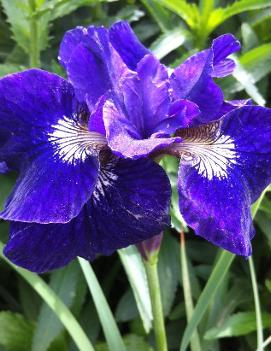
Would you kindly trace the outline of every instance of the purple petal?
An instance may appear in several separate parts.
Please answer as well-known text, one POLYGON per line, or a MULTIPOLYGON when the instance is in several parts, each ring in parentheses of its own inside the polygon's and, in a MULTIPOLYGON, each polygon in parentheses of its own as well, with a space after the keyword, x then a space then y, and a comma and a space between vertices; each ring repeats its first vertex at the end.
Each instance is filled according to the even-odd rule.
POLYGON ((6 256, 14 263, 35 272, 43 272, 60 267, 66 264, 78 255, 92 261, 99 254, 108 255, 118 249, 141 241, 160 233, 169 222, 170 185, 167 177, 162 168, 150 160, 131 161, 127 160, 111 160, 103 169, 100 175, 99 181, 91 201, 85 205, 79 216, 66 224, 42 224, 12 223, 10 239, 4 251, 6 256))
POLYGON ((102 27, 97 28, 92 26, 87 29, 87 33, 83 37, 83 42, 76 46, 66 66, 68 77, 75 89, 76 95, 80 101, 84 101, 87 94, 89 102, 94 106, 99 98, 110 89, 118 96, 118 86, 120 78, 124 75, 128 74, 129 70, 111 44, 110 45, 108 31, 102 27))
POLYGON ((245 100, 238 100, 224 101, 218 113, 217 118, 218 119, 231 111, 237 108, 239 108, 245 106, 253 105, 253 101, 251 99, 247 99, 245 100))
POLYGON ((199 174, 197 170, 189 165, 181 164, 179 172, 178 185, 180 210, 185 220, 190 227, 194 229, 196 234, 201 236, 207 240, 220 247, 239 255, 248 256, 251 254, 251 246, 250 241, 254 234, 254 230, 252 226, 252 221, 250 211, 251 200, 244 182, 240 173, 236 172, 231 174, 226 178, 221 179, 215 178, 211 180, 199 174))
POLYGON ((214 56, 213 61, 213 72, 211 76, 221 78, 231 74, 235 67, 235 62, 231 59, 226 58, 235 52, 240 50, 241 47, 239 41, 231 34, 224 34, 214 40, 212 44, 212 48, 214 56))
POLYGON ((65 34, 60 45, 59 55, 58 58, 63 67, 66 68, 74 51, 76 48, 83 40, 84 35, 86 35, 86 29, 82 27, 75 27, 77 28, 67 31, 65 34))
POLYGON ((131 123, 121 111, 117 109, 112 100, 107 100, 103 109, 103 115, 107 138, 109 147, 116 155, 127 158, 136 159, 146 156, 154 152, 162 149, 181 140, 178 138, 169 138, 157 137, 159 138, 152 137, 145 139, 141 137, 136 126, 131 123))
POLYGON ((111 28, 109 32, 111 42, 114 47, 123 60, 130 69, 135 70, 139 61, 146 55, 151 53, 145 48, 140 42, 133 31, 128 23, 123 21, 121 21, 114 24, 111 28))
POLYGON ((98 171, 98 163, 96 157, 86 156, 77 142, 77 130, 74 125, 75 101, 72 87, 61 77, 44 71, 34 69, 21 73, 10 75, 0 80, 0 130, 6 134, 5 144, 0 148, 0 159, 16 164, 20 172, 15 188, 8 200, 5 208, 0 217, 9 220, 41 223, 60 222, 68 222, 79 213, 85 203, 90 197, 96 182, 98 171))
POLYGON ((197 118, 195 117, 200 115, 200 111, 197 105, 187 100, 178 100, 170 106, 169 113, 169 117, 161 121, 156 127, 154 131, 157 132, 163 132, 167 134, 171 134, 175 133, 177 129, 189 127, 195 120, 197 118))
POLYGON ((250 241, 254 234, 250 210, 251 205, 271 181, 271 109, 255 106, 244 106, 230 112, 219 121, 181 132, 185 145, 185 150, 180 147, 179 151, 182 160, 180 165, 178 186, 180 198, 180 210, 185 220, 197 233, 213 243, 232 252, 240 255, 247 256, 251 254, 251 248, 250 241))
POLYGON ((2 174, 8 172, 8 167, 6 163, 4 162, 0 162, 0 174, 2 174))
POLYGON ((212 71, 212 66, 213 54, 211 50, 205 50, 188 58, 185 62, 175 69, 171 77, 171 82, 173 90, 173 95, 176 100, 183 99, 187 99, 197 104, 202 114, 194 120, 196 121, 191 121, 193 126, 202 123, 208 123, 214 119, 220 109, 223 102, 223 94, 221 89, 216 85, 211 77, 212 71))

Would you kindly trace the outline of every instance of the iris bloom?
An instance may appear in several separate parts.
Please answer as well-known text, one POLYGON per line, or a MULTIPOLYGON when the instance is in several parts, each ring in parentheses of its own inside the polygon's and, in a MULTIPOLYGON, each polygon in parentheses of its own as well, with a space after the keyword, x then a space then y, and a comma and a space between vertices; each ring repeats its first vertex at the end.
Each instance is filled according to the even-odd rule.
MULTIPOLYGON (((250 207, 271 180, 271 109, 251 105, 249 100, 225 102, 222 91, 212 78, 224 77, 234 70, 234 62, 227 56, 241 48, 239 43, 230 33, 213 40, 211 48, 198 53, 189 58, 171 73, 145 48, 141 45, 128 25, 121 22, 114 25, 109 32, 111 43, 117 51, 130 70, 123 73, 118 87, 112 86, 102 102, 102 111, 104 127, 109 145, 116 155, 129 159, 135 159, 164 154, 176 155, 180 160, 178 180, 179 202, 180 210, 186 222, 199 235, 219 246, 239 255, 247 256, 251 254, 251 240, 254 235, 250 207)), ((81 75, 83 65, 88 70, 95 54, 90 40, 89 31, 81 28, 68 33, 62 46, 69 48, 65 63, 69 78, 77 86, 79 96, 89 96, 89 74, 81 75)))
MULTIPOLYGON (((143 159, 135 161, 121 159, 113 155, 109 150, 103 127, 94 119, 99 113, 99 101, 88 108, 86 104, 75 97, 73 86, 59 76, 37 69, 32 69, 25 72, 9 75, 0 80, 0 131, 1 137, 0 162, 6 162, 9 168, 17 170, 19 174, 17 182, 0 217, 11 222, 10 239, 4 250, 5 255, 14 263, 36 272, 42 272, 62 266, 77 256, 92 260, 99 254, 110 254, 115 250, 143 240, 160 233, 169 221, 168 214, 170 195, 170 186, 166 175, 160 166, 150 159, 143 159)), ((97 93, 93 85, 93 94, 97 93)))

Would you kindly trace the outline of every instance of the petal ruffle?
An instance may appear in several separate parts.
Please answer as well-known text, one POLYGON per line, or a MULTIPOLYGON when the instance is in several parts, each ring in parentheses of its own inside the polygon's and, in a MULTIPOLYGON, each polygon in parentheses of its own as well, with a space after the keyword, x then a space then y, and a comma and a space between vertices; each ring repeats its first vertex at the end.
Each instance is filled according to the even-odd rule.
POLYGON ((137 159, 146 156, 156 151, 161 150, 172 144, 181 140, 180 138, 171 138, 163 137, 158 133, 147 139, 142 138, 138 131, 137 127, 131 122, 125 116, 114 104, 112 100, 107 100, 103 109, 103 116, 109 148, 117 155, 126 158, 137 159))
POLYGON ((171 77, 171 83, 173 90, 173 95, 176 100, 181 99, 187 99, 197 104, 202 114, 193 121, 193 125, 198 125, 202 123, 207 123, 213 120, 216 116, 223 102, 223 94, 221 88, 216 84, 214 82, 211 76, 212 70, 213 52, 210 50, 205 50, 188 58, 185 62, 175 69, 171 77))
POLYGON ((14 190, 8 200, 5 208, 0 217, 9 220, 41 223, 60 222, 68 222, 79 213, 85 203, 91 196, 98 174, 98 163, 96 157, 86 156, 76 143, 76 132, 67 121, 72 122, 77 102, 74 98, 73 89, 65 80, 58 76, 44 71, 34 69, 20 73, 11 75, 0 80, 0 94, 1 98, 0 111, 0 132, 5 134, 5 143, 0 150, 0 159, 6 161, 8 165, 15 164, 20 173, 14 190))
POLYGON ((111 42, 114 47, 128 67, 132 70, 136 70, 137 64, 145 55, 150 54, 150 51, 143 46, 138 39, 130 26, 127 22, 121 21, 114 24, 110 29, 109 33, 111 42))
POLYGON ((253 106, 244 106, 229 113, 220 120, 212 124, 199 127, 192 130, 187 129, 186 136, 182 135, 188 146, 190 139, 190 147, 185 148, 180 167, 178 184, 180 199, 180 210, 187 223, 195 230, 196 234, 200 235, 215 244, 236 254, 247 256, 251 254, 251 248, 250 241, 254 234, 250 210, 251 205, 271 181, 271 110, 266 108, 253 106))
POLYGON ((230 55, 240 50, 241 46, 239 41, 231 34, 224 34, 213 40, 212 47, 213 52, 214 56, 213 61, 213 71, 212 76, 214 77, 221 78, 226 76, 232 73, 235 67, 235 63, 232 59, 226 58, 230 55))
POLYGON ((10 239, 5 249, 5 254, 11 261, 20 266, 39 273, 63 266, 76 257, 80 256, 90 260, 94 259, 98 254, 108 255, 118 249, 141 241, 160 233, 169 222, 170 185, 167 177, 162 168, 150 160, 144 160, 134 161, 113 159, 103 168, 93 196, 90 202, 86 204, 80 214, 70 222, 66 224, 56 224, 12 223, 10 239))
POLYGON ((240 49, 240 44, 232 34, 225 34, 215 39, 212 43, 211 48, 200 52, 188 58, 185 62, 175 69, 171 77, 171 81, 173 89, 173 94, 176 99, 189 99, 198 105, 201 111, 201 115, 195 119, 193 125, 195 126, 203 123, 207 123, 217 119, 220 108, 222 108, 223 100, 223 95, 222 91, 217 84, 213 81, 212 77, 223 77, 232 73, 235 66, 234 61, 226 57, 240 49))

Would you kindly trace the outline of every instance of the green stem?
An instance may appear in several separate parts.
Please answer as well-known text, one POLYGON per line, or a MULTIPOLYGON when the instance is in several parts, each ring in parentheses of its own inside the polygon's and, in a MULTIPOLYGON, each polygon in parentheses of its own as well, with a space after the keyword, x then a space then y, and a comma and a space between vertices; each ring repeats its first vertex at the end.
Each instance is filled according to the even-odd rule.
POLYGON ((31 13, 30 24, 30 51, 29 55, 30 63, 30 67, 40 67, 40 54, 38 40, 38 30, 37 19, 33 14, 35 13, 36 9, 36 5, 35 0, 29 0, 29 5, 31 13))
MULTIPOLYGON (((187 318, 188 323, 191 319, 194 311, 194 308, 191 290, 189 272, 188 268, 186 251, 185 244, 185 238, 183 230, 180 235, 180 246, 182 278, 183 285, 184 299, 187 318)), ((192 336, 191 337, 191 351, 201 351, 199 336, 196 327, 195 330, 192 336)))
POLYGON ((157 351, 168 351, 167 344, 166 335, 164 321, 162 304, 160 291, 160 287, 158 273, 158 261, 156 258, 155 260, 149 261, 144 260, 144 264, 145 266, 150 293, 153 317, 153 323, 156 342, 157 351))
POLYGON ((249 266, 252 284, 254 299, 256 316, 257 332, 257 350, 262 351, 264 350, 263 343, 263 329, 261 312, 259 295, 257 285, 256 275, 252 256, 250 256, 248 260, 249 262, 249 266))

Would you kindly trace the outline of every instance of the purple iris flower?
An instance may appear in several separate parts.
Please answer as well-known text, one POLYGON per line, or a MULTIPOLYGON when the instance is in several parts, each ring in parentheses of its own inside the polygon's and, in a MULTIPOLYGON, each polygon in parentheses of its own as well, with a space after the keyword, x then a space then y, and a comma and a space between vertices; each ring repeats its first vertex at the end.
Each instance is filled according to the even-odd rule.
MULTIPOLYGON (((108 87, 95 118, 103 127, 110 147, 116 155, 129 159, 136 159, 165 154, 171 154, 180 158, 178 181, 179 201, 180 210, 188 225, 198 234, 216 245, 240 255, 247 256, 251 254, 251 240, 254 235, 250 207, 271 180, 271 109, 251 105, 250 99, 225 102, 222 91, 213 79, 228 76, 234 69, 234 61, 227 57, 241 48, 239 42, 230 34, 223 35, 213 41, 211 48, 200 52, 189 58, 171 73, 138 41, 128 24, 120 22, 108 30, 110 42, 129 70, 118 70, 118 84, 113 83, 108 74, 108 87)), ((89 92, 89 78, 90 63, 97 59, 96 41, 93 35, 93 28, 86 29, 78 28, 67 34, 63 42, 60 57, 67 70, 70 81, 76 85, 77 95, 91 100, 89 92), (82 65, 86 70, 82 76, 82 65)))
POLYGON ((5 248, 4 253, 14 263, 36 272, 44 272, 64 265, 77 256, 92 260, 99 254, 110 254, 117 249, 143 240, 160 233, 169 222, 168 213, 170 194, 170 186, 166 175, 160 166, 150 159, 143 159, 135 161, 121 159, 113 155, 108 146, 103 127, 93 120, 99 109, 99 101, 89 109, 86 104, 75 97, 73 86, 61 77, 38 69, 32 69, 25 72, 9 75, 0 80, 0 133, 1 137, 0 158, 1 165, 5 165, 19 172, 18 180, 13 191, 9 197, 0 218, 11 221, 10 239, 5 248))

